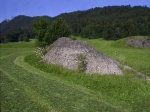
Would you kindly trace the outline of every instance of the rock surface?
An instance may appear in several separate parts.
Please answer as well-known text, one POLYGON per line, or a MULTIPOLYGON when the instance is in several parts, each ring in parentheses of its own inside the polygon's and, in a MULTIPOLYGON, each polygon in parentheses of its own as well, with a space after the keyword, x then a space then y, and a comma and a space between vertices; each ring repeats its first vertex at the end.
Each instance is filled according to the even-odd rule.
POLYGON ((61 37, 63 38, 60 38, 56 41, 54 43, 54 47, 44 56, 43 60, 49 63, 61 65, 64 67, 71 69, 77 70, 79 65, 79 63, 81 60, 80 61, 79 56, 85 57, 84 62, 84 71, 87 73, 94 73, 109 74, 113 74, 122 75, 122 72, 119 67, 119 63, 103 54, 100 52, 99 52, 89 45, 87 42, 83 41, 75 40, 70 40, 72 39, 65 37, 61 37))
POLYGON ((134 46, 135 47, 146 48, 150 48, 150 38, 131 38, 126 41, 128 45, 134 46))

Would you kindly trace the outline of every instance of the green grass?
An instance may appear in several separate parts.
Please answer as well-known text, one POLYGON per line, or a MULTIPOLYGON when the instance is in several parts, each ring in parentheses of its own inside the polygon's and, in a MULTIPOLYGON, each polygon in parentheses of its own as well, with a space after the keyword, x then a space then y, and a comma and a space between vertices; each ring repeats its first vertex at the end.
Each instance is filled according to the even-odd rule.
POLYGON ((31 48, 35 47, 34 41, 30 41, 32 42, 16 42, 2 43, 0 44, 0 48, 31 48))
MULTIPOLYGON (((143 79, 137 77, 131 72, 126 72, 124 76, 117 76, 113 75, 109 76, 96 75, 89 75, 62 68, 61 66, 52 65, 48 64, 42 62, 40 58, 35 57, 32 53, 35 48, 33 41, 28 43, 23 43, 27 45, 23 45, 22 43, 13 43, 1 44, 0 53, 0 80, 1 91, 0 95, 1 105, 1 111, 4 112, 8 111, 15 112, 23 112, 27 111, 36 112, 50 112, 48 111, 57 112, 92 112, 126 112, 147 112, 150 110, 149 106, 150 98, 150 82, 143 79)), ((142 51, 141 56, 145 55, 149 55, 149 52, 144 50, 131 48, 132 49, 120 48, 114 48, 110 45, 114 42, 112 41, 106 41, 99 39, 93 40, 86 40, 93 46, 97 49, 112 57, 117 59, 117 55, 121 55, 119 60, 126 61, 123 63, 129 63, 128 60, 133 55, 136 57, 133 52, 133 51, 140 54, 142 51), (113 55, 114 51, 117 51, 118 54, 113 55), (130 55, 127 58, 125 54, 130 55), (124 55, 125 59, 123 57, 124 55)), ((132 64, 134 68, 136 63, 136 62, 132 64)), ((143 66, 147 64, 142 62, 143 66)), ((143 70, 144 68, 138 67, 143 70)), ((147 56, 144 57, 149 59, 147 56)), ((140 58, 142 60, 145 58, 140 58)))
POLYGON ((52 65, 46 64, 42 62, 37 58, 32 55, 25 57, 25 60, 29 62, 32 66, 34 66, 39 69, 48 73, 51 73, 51 77, 56 77, 61 79, 72 83, 78 85, 82 86, 91 90, 96 93, 93 94, 99 94, 103 95, 104 98, 101 99, 107 99, 111 100, 107 102, 113 102, 114 105, 117 105, 117 103, 119 107, 125 108, 129 111, 131 109, 127 109, 130 108, 131 108, 132 111, 135 110, 135 112, 139 111, 140 109, 145 110, 149 109, 149 106, 146 104, 150 101, 149 96, 150 98, 150 84, 148 81, 142 80, 132 75, 133 74, 122 76, 117 76, 113 75, 109 76, 89 75, 85 75, 84 73, 80 73, 69 70, 67 70, 59 66, 52 65), (145 107, 138 106, 140 105, 144 106, 145 107))

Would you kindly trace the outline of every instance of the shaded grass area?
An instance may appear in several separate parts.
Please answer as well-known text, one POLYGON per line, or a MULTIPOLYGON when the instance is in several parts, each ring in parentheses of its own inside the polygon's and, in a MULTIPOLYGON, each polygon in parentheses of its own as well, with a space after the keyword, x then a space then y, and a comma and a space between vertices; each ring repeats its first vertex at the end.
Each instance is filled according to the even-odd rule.
POLYGON ((121 76, 117 76, 113 75, 109 76, 89 75, 87 75, 83 73, 79 73, 69 70, 67 70, 61 67, 44 63, 38 58, 33 55, 32 55, 25 57, 25 61, 37 68, 48 73, 50 73, 56 77, 58 77, 62 79, 62 80, 66 80, 73 83, 74 84, 80 85, 84 87, 100 93, 106 97, 115 99, 121 103, 122 105, 126 103, 126 105, 123 105, 127 108, 129 108, 133 111, 137 112, 142 110, 143 111, 148 111, 149 109, 149 105, 147 104, 150 100, 150 84, 148 81, 142 80, 139 79, 131 74, 129 75, 121 76))
POLYGON ((0 48, 31 48, 35 47, 34 41, 30 41, 32 42, 16 42, 2 43, 0 44, 0 48))

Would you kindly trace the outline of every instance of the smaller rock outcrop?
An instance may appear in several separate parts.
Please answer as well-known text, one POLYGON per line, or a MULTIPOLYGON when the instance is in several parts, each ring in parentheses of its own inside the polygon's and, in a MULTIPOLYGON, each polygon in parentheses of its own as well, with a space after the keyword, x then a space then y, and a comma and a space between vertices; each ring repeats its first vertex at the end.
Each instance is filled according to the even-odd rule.
POLYGON ((76 70, 79 69, 84 71, 87 73, 93 73, 110 74, 116 74, 121 75, 122 73, 122 72, 119 67, 119 63, 100 52, 99 52, 89 45, 87 42, 83 41, 75 40, 70 40, 72 39, 65 37, 60 38, 53 43, 54 47, 44 56, 43 60, 47 62, 48 63, 57 64, 67 68, 76 70))
POLYGON ((148 38, 144 37, 146 38, 130 38, 126 40, 128 41, 126 41, 128 45, 130 45, 134 47, 146 48, 150 48, 150 38, 146 37, 148 38))

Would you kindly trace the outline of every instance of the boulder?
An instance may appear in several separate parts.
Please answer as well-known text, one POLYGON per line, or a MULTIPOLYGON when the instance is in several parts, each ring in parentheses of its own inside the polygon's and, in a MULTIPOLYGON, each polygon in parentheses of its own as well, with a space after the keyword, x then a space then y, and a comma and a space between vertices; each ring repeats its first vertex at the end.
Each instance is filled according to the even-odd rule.
POLYGON ((100 52, 99 52, 89 45, 87 42, 78 40, 72 40, 69 38, 65 37, 61 37, 53 43, 54 47, 48 52, 45 55, 43 59, 45 62, 55 64, 61 65, 64 67, 75 70, 80 69, 81 69, 87 73, 92 73, 109 74, 113 74, 122 75, 122 72, 119 67, 120 63, 112 59, 100 52))
POLYGON ((128 40, 126 41, 128 45, 130 45, 134 47, 146 48, 150 48, 150 38, 128 38, 130 39, 126 39, 128 40))

